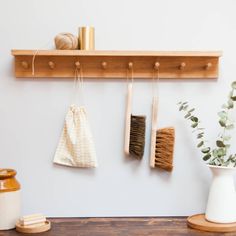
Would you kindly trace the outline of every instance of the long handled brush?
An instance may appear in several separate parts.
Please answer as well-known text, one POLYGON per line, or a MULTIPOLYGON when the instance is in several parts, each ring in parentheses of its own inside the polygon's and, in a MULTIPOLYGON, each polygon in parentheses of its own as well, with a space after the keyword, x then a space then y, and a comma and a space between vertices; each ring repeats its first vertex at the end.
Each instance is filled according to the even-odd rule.
MULTIPOLYGON (((152 110, 152 121, 151 142, 151 147, 150 166, 153 168, 159 167, 167 171, 172 171, 173 165, 173 155, 174 149, 175 133, 175 129, 172 127, 168 127, 160 129, 157 130, 157 117, 158 101, 157 96, 153 95, 152 110)), ((158 79, 158 72, 157 74, 157 81, 158 79)), ((153 77, 154 79, 154 74, 153 77)))
MULTIPOLYGON (((132 83, 129 82, 128 85, 127 97, 126 114, 125 136, 125 144, 124 151, 126 155, 136 157, 134 158, 140 159, 142 158, 144 153, 145 139, 145 135, 146 123, 145 125, 146 117, 144 116, 131 115, 132 97, 132 83)), ((133 79, 133 73, 132 75, 132 81, 133 79)), ((127 79, 128 77, 128 72, 127 74, 127 79)))

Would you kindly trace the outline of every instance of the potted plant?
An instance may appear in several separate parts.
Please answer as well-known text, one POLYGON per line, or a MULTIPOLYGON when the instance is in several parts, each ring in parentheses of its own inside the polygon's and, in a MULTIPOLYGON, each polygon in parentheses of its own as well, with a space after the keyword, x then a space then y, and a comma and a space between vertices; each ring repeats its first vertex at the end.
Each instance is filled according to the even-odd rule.
POLYGON ((236 222, 236 194, 234 184, 234 175, 236 168, 236 154, 230 154, 229 152, 231 135, 230 132, 234 127, 234 122, 231 117, 231 112, 236 104, 236 80, 231 85, 231 90, 229 94, 227 102, 223 104, 218 114, 219 119, 218 121, 221 131, 219 135, 216 139, 213 146, 209 145, 205 138, 205 129, 201 126, 201 122, 195 114, 195 108, 191 108, 188 102, 178 102, 179 110, 184 113, 184 118, 189 121, 198 141, 196 146, 201 150, 202 158, 207 164, 211 170, 213 175, 212 183, 210 189, 206 211, 205 218, 209 221, 217 223, 231 223, 236 222))

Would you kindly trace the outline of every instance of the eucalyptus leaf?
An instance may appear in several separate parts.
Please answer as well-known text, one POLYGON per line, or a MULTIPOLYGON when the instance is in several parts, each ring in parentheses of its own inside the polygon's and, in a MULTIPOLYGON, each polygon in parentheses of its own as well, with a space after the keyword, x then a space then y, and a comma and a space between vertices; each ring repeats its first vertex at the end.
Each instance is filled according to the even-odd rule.
POLYGON ((217 157, 221 157, 226 155, 226 151, 222 148, 221 148, 217 150, 217 157))
POLYGON ((222 142, 224 141, 218 140, 217 139, 216 144, 218 147, 225 147, 225 144, 222 142))
POLYGON ((234 106, 233 102, 230 98, 228 101, 228 109, 232 109, 234 106))
POLYGON ((214 149, 212 152, 213 155, 216 159, 218 156, 218 154, 217 149, 214 149))
POLYGON ((184 107, 182 104, 179 109, 179 111, 182 111, 184 107))
POLYGON ((230 162, 231 161, 225 161, 223 164, 223 166, 228 166, 230 162))
POLYGON ((207 154, 203 157, 204 162, 205 161, 206 161, 210 159, 211 158, 211 154, 209 153, 207 154))
POLYGON ((205 141, 200 141, 202 142, 199 142, 197 146, 198 148, 202 146, 203 146, 204 142, 205 141))
POLYGON ((236 96, 231 96, 231 98, 230 96, 231 100, 236 101, 236 96))
POLYGON ((222 166, 224 164, 224 160, 222 159, 217 160, 219 161, 222 166))
POLYGON ((192 128, 196 128, 198 125, 197 121, 195 124, 194 122, 191 126, 192 128))
POLYGON ((227 117, 227 113, 224 111, 220 111, 222 112, 218 112, 218 116, 223 119, 225 119, 227 117))
POLYGON ((226 127, 226 122, 224 120, 220 119, 219 122, 220 126, 222 127, 226 127))
POLYGON ((198 134, 197 137, 197 139, 199 139, 203 138, 203 134, 198 134))
POLYGON ((233 155, 232 154, 228 157, 227 161, 229 161, 233 160, 233 155))
POLYGON ((198 128, 198 130, 205 130, 205 128, 198 128))
POLYGON ((188 112, 190 113, 194 111, 196 109, 194 108, 190 109, 188 112))
POLYGON ((234 89, 236 89, 236 81, 234 81, 231 83, 231 87, 234 89))
POLYGON ((222 107, 224 109, 228 109, 228 105, 227 104, 223 104, 222 107))
POLYGON ((193 115, 190 119, 192 120, 190 121, 197 122, 198 122, 198 118, 194 116, 193 115))
POLYGON ((208 153, 210 151, 210 147, 207 147, 200 150, 202 151, 200 152, 204 153, 208 153))
POLYGON ((231 124, 227 126, 226 125, 226 129, 229 130, 234 129, 234 124, 231 124))
POLYGON ((191 116, 191 113, 187 113, 184 117, 185 119, 191 116))
POLYGON ((185 105, 183 108, 184 111, 186 111, 188 107, 188 105, 185 105))
POLYGON ((222 137, 224 141, 229 141, 231 138, 231 136, 227 135, 229 136, 224 136, 222 137))

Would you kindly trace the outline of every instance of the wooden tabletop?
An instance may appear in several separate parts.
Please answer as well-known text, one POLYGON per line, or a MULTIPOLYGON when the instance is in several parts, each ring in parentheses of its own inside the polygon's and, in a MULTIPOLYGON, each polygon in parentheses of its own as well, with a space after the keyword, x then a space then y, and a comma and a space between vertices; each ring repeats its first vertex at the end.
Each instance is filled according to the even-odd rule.
MULTIPOLYGON (((163 218, 143 217, 136 218, 51 218, 50 220, 52 223, 52 228, 50 231, 37 235, 48 236, 104 236, 133 236, 131 235, 140 236, 152 236, 156 235, 165 236, 170 235, 174 236, 185 235, 191 236, 189 235, 204 235, 202 236, 210 235, 226 235, 231 236, 236 235, 236 233, 228 233, 222 234, 202 232, 188 228, 186 224, 186 217, 167 217, 163 218)), ((5 236, 24 235, 19 233, 14 230, 7 231, 0 231, 0 236, 5 236)))

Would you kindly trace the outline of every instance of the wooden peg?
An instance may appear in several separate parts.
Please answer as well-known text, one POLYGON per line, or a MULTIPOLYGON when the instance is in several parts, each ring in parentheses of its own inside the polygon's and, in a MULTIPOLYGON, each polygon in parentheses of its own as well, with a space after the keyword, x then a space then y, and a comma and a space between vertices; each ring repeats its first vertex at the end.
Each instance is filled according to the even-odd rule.
POLYGON ((76 61, 75 63, 75 67, 78 69, 80 69, 80 65, 81 66, 79 61, 76 61))
POLYGON ((158 70, 160 66, 160 63, 159 62, 155 62, 154 67, 155 70, 158 70))
POLYGON ((205 66, 206 71, 207 70, 211 68, 209 67, 212 67, 212 63, 207 63, 205 66))
POLYGON ((128 69, 131 69, 129 70, 133 69, 133 62, 129 62, 128 65, 128 69))
POLYGON ((103 61, 105 62, 102 62, 101 67, 102 65, 102 69, 105 69, 103 70, 107 69, 107 62, 103 61))
POLYGON ((28 69, 29 67, 29 66, 28 62, 24 61, 22 61, 21 64, 24 69, 28 69))
POLYGON ((50 69, 54 69, 55 67, 55 63, 51 61, 50 62, 49 60, 48 65, 50 69))
POLYGON ((186 63, 184 62, 182 62, 179 67, 180 70, 182 70, 186 67, 186 63))

